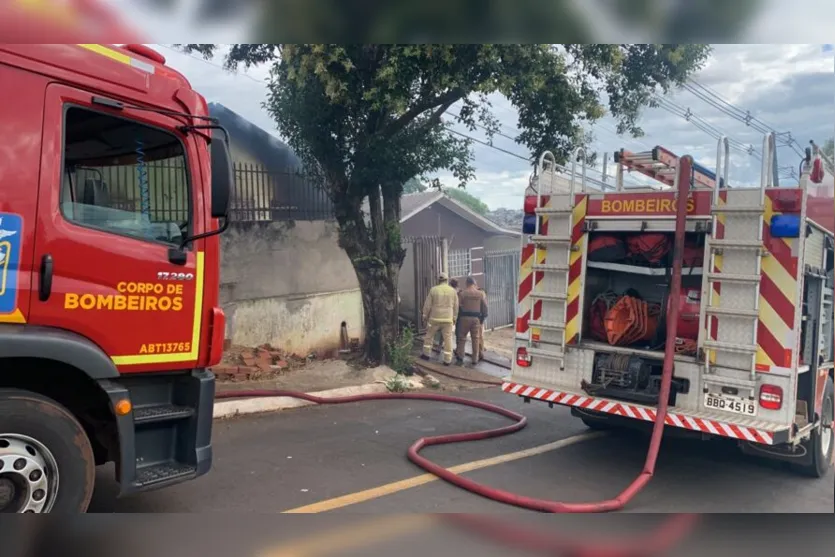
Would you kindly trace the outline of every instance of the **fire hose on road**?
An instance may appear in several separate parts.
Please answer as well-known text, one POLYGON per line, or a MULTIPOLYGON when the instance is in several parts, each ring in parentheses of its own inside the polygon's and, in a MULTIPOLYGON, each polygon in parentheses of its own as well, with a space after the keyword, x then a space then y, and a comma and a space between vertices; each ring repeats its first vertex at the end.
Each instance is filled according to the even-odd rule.
MULTIPOLYGON (((519 431, 528 424, 525 416, 490 403, 443 395, 422 393, 383 393, 331 398, 324 398, 298 392, 277 390, 259 390, 219 393, 216 398, 240 398, 285 396, 304 400, 318 404, 342 404, 356 402, 394 399, 431 401, 469 406, 508 418, 515 423, 503 427, 467 433, 451 434, 419 438, 408 450, 408 459, 421 468, 447 482, 491 500, 518 507, 548 513, 601 513, 621 510, 644 488, 653 476, 667 415, 675 351, 676 326, 679 312, 679 304, 670 304, 667 312, 665 353, 657 414, 644 467, 639 476, 615 498, 596 502, 572 503, 533 498, 490 487, 452 472, 421 455, 421 450, 427 447, 495 438, 519 431)), ((673 267, 670 300, 678 300, 680 296, 687 202, 678 202, 676 214, 673 267)), ((685 200, 689 197, 692 157, 681 157, 678 172, 678 199, 685 200)), ((623 555, 616 545, 607 545, 606 552, 585 554, 623 555)))

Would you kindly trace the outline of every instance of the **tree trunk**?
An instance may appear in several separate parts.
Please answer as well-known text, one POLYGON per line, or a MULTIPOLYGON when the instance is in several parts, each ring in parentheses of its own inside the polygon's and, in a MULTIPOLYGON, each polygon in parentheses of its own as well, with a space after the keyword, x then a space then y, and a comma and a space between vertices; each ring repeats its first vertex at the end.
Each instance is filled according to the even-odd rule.
POLYGON ((398 306, 397 299, 397 278, 392 279, 376 269, 354 267, 358 277, 363 300, 365 328, 365 356, 369 362, 384 363, 388 362, 389 348, 399 335, 398 306))
POLYGON ((363 302, 365 338, 365 357, 371 363, 385 364, 388 360, 389 348, 399 336, 398 299, 398 282, 399 270, 405 254, 401 244, 399 220, 400 214, 399 199, 400 191, 381 191, 379 187, 372 189, 373 193, 369 197, 370 226, 366 225, 365 218, 356 199, 338 204, 336 210, 339 227, 339 243, 349 256, 358 279, 363 302))

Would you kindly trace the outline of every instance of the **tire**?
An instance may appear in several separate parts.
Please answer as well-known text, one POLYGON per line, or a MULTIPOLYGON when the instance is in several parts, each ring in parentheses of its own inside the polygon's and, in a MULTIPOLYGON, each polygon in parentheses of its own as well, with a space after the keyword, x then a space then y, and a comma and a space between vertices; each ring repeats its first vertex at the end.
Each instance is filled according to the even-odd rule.
POLYGON ((0 457, 6 457, 0 473, 6 497, 0 493, 0 512, 31 512, 82 513, 86 511, 92 497, 95 481, 95 463, 92 447, 83 427, 67 409, 53 400, 29 391, 14 389, 0 389, 0 457), (29 476, 14 472, 13 464, 21 460, 17 456, 28 456, 24 470, 29 476), (33 476, 30 470, 39 472, 37 483, 28 482, 33 476), (37 490, 44 492, 39 501, 37 490), (12 499, 8 494, 17 494, 12 499))
POLYGON ((826 382, 824 389, 822 410, 820 427, 813 431, 808 441, 804 442, 803 446, 812 456, 811 462, 805 465, 795 467, 798 472, 804 475, 815 478, 822 478, 827 475, 832 465, 833 452, 835 445, 835 432, 833 432, 833 403, 835 402, 833 392, 833 381, 830 376, 826 382))
POLYGON ((572 415, 578 418, 590 429, 597 431, 609 431, 614 427, 605 414, 592 411, 582 411, 572 408, 571 411, 572 415))
POLYGON ((614 428, 610 424, 604 421, 586 418, 580 418, 581 420, 589 429, 597 431, 608 431, 614 428))

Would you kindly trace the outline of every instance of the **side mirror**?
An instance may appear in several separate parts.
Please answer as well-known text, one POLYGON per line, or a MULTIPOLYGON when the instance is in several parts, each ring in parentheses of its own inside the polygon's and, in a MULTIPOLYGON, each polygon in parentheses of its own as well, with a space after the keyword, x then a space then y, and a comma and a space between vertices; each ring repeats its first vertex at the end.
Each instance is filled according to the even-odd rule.
POLYGON ((220 227, 216 230, 209 230, 193 236, 183 238, 179 248, 173 248, 169 250, 169 260, 172 264, 183 265, 188 261, 184 249, 186 245, 196 240, 221 234, 228 229, 229 225, 228 213, 230 208, 231 193, 234 186, 234 179, 233 168, 229 146, 228 133, 223 127, 215 124, 185 126, 179 128, 184 132, 196 129, 214 129, 223 132, 222 138, 213 136, 210 144, 211 188, 211 205, 210 209, 212 218, 222 219, 220 227))
POLYGON ((226 218, 229 213, 231 193, 234 186, 234 178, 233 167, 228 142, 228 137, 223 129, 225 137, 213 137, 210 147, 211 155, 211 217, 216 218, 226 218))

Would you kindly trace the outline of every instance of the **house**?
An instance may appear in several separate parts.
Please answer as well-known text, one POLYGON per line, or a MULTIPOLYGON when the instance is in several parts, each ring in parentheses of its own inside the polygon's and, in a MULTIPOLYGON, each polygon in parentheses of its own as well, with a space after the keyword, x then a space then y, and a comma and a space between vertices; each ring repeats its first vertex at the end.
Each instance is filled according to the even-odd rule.
POLYGON ((308 220, 328 220, 332 214, 332 206, 324 189, 303 175, 301 161, 287 145, 271 134, 219 103, 209 103, 209 112, 229 133, 230 151, 236 172, 236 187, 232 197, 231 215, 235 221, 250 221, 293 220, 301 215, 308 220))
POLYGON ((400 315, 419 324, 421 306, 428 290, 436 282, 438 270, 445 269, 451 278, 462 280, 469 276, 475 278, 479 286, 487 290, 488 302, 496 311, 491 310, 491 326, 504 326, 512 323, 515 315, 515 290, 517 286, 521 232, 506 229, 439 191, 426 191, 401 197, 401 233, 405 240, 406 255, 400 272, 398 287, 401 299, 400 315))
POLYGON ((500 251, 520 248, 521 232, 505 229, 461 203, 439 191, 427 191, 403 196, 401 200, 401 233, 404 237, 435 236, 445 238, 447 246, 448 272, 450 278, 482 277, 484 273, 484 253, 490 251, 500 251))
POLYGON ((338 244, 336 223, 332 219, 332 207, 324 192, 300 173, 301 163, 289 147, 269 133, 220 104, 210 103, 210 112, 229 133, 231 154, 235 165, 235 182, 229 228, 221 236, 220 301, 227 318, 226 338, 236 345, 257 346, 267 343, 302 356, 310 354, 333 355, 341 346, 344 337, 363 340, 363 305, 358 282, 349 258, 338 244))
POLYGON ((210 116, 216 118, 220 124, 229 132, 230 140, 230 151, 233 161, 239 163, 260 165, 272 172, 300 171, 301 167, 301 162, 288 146, 271 134, 219 103, 212 102, 208 104, 210 116))

